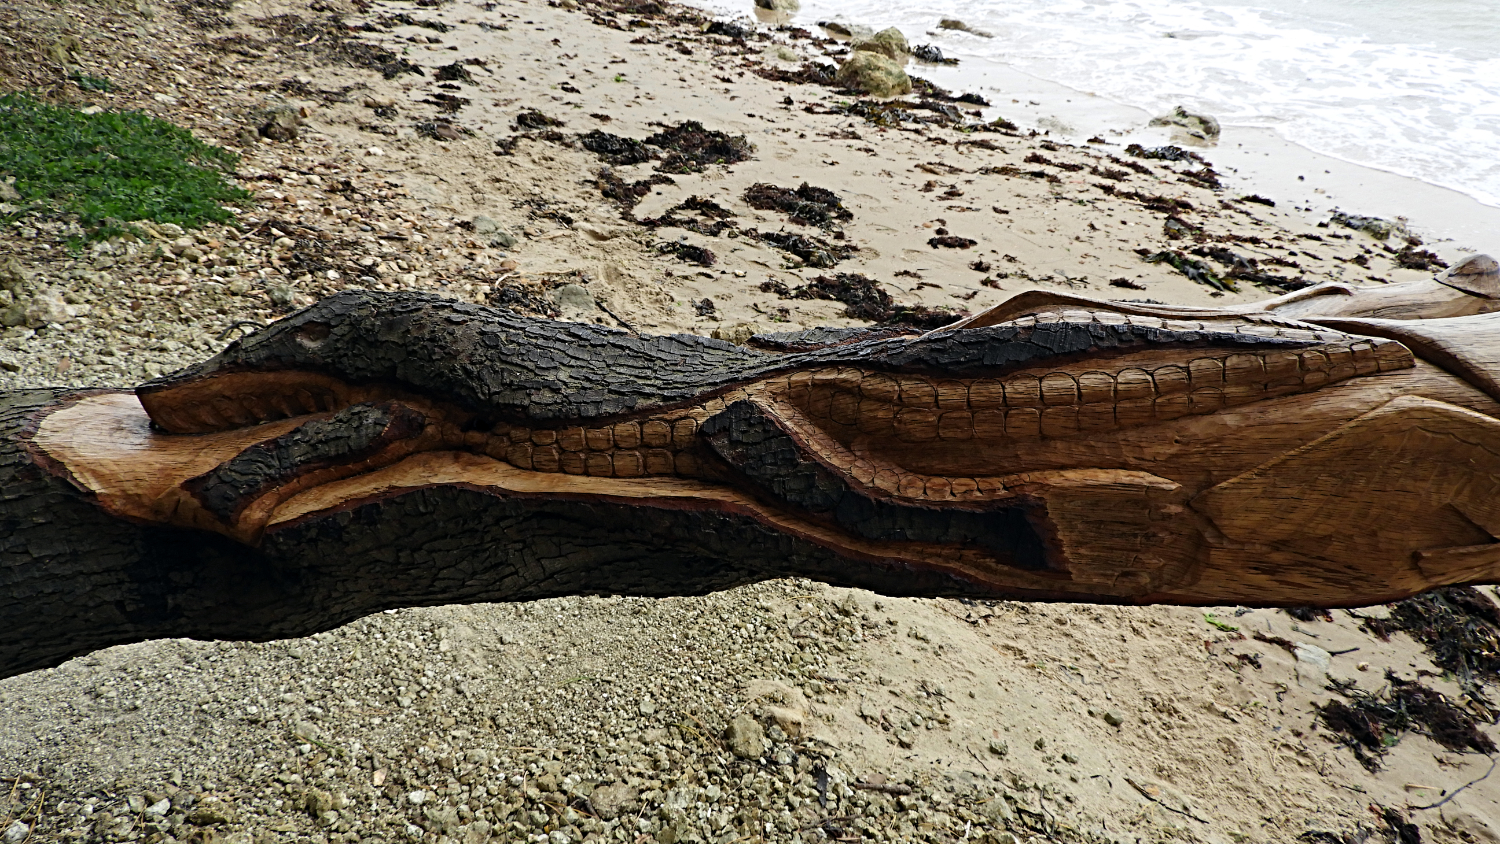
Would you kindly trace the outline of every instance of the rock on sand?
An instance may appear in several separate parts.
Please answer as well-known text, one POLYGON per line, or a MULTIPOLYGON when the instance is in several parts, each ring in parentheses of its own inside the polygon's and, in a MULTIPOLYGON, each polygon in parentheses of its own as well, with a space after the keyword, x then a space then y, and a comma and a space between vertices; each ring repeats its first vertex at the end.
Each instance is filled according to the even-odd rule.
POLYGON ((1179 104, 1170 113, 1153 118, 1149 122, 1149 126, 1169 126, 1177 130, 1174 134, 1181 134, 1200 141, 1216 142, 1220 135, 1220 126, 1217 120, 1211 116, 1192 112, 1179 104))
POLYGON ((981 37, 990 38, 994 37, 991 33, 973 28, 962 20, 945 18, 940 20, 939 25, 940 29, 955 31, 961 31, 981 37))
POLYGON ((889 97, 900 96, 911 92, 912 86, 910 79, 899 64, 883 54, 864 50, 856 50, 839 69, 836 75, 836 82, 846 87, 856 88, 878 97, 889 97))
POLYGON ((897 62, 904 62, 911 53, 911 49, 906 38, 897 28, 892 27, 881 31, 866 39, 855 40, 852 46, 853 51, 867 51, 881 54, 897 62))

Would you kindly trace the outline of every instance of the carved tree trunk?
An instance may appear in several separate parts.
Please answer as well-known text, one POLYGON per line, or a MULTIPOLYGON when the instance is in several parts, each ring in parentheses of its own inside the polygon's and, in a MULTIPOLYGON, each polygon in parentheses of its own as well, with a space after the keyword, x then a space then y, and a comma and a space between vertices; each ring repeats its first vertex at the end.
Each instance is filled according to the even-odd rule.
MULTIPOLYGON (((603 328, 527 319, 416 294, 337 295, 235 344, 209 362, 130 391, 0 393, 0 677, 47 666, 103 646, 165 636, 261 640, 310 634, 384 608, 602 593, 656 596, 698 594, 776 576, 804 576, 891 594, 1074 601, 1354 605, 1389 600, 1444 584, 1493 580, 1500 568, 1500 414, 1491 348, 1500 348, 1500 315, 1412 321, 1368 320, 1348 300, 1321 326, 1297 296, 1298 321, 1262 313, 1201 311, 1067 299, 1021 298, 965 325, 915 338, 827 330, 762 342, 805 351, 777 355, 696 337, 643 338, 603 328)), ((1442 293, 1441 312, 1485 310, 1442 293)))

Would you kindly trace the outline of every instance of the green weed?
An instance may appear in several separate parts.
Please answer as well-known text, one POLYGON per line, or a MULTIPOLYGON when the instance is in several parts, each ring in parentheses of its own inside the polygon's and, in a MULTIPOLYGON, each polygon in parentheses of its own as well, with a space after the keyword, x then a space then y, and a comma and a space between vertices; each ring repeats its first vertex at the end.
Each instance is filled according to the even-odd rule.
POLYGON ((63 214, 75 214, 91 240, 120 233, 120 221, 149 220, 191 228, 234 218, 224 204, 244 204, 252 195, 226 182, 225 174, 233 171, 239 156, 196 139, 188 130, 139 112, 102 112, 89 115, 75 109, 47 104, 24 92, 0 95, 0 177, 14 177, 14 187, 24 202, 63 214))
POLYGON ((113 86, 109 79, 100 77, 95 77, 84 74, 74 74, 69 77, 81 90, 96 92, 108 92, 113 90, 113 86))
POLYGON ((1228 632, 1236 632, 1240 629, 1236 626, 1217 619, 1212 613, 1206 613, 1204 617, 1205 622, 1211 626, 1221 631, 1228 632))

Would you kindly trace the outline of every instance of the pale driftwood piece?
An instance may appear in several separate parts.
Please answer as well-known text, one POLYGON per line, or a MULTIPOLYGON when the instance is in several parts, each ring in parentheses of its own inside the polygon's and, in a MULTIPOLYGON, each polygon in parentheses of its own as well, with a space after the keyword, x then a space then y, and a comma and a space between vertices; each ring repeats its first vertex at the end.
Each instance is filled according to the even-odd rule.
POLYGON ((1488 314, 1491 266, 1475 259, 1432 283, 1318 291, 1224 312, 1025 293, 967 324, 918 338, 885 336, 780 356, 695 337, 644 338, 593 326, 548 322, 414 294, 341 293, 236 343, 208 362, 126 392, 45 390, 0 394, 0 676, 43 667, 106 645, 165 636, 258 639, 305 635, 384 608, 581 594, 689 595, 792 574, 894 594, 1104 602, 1339 606, 1385 602, 1444 584, 1500 581, 1500 314, 1488 314))
POLYGON ((1336 317, 1411 320, 1467 316, 1500 311, 1500 265, 1488 255, 1471 255, 1433 279, 1372 287, 1361 287, 1335 282, 1324 283, 1269 299, 1222 309, 1140 302, 1103 300, 1069 293, 1036 290, 1019 293, 1001 304, 931 332, 927 336, 962 329, 998 325, 1033 313, 1065 309, 1104 310, 1174 319, 1207 319, 1238 315, 1272 315, 1295 319, 1314 317, 1336 317))

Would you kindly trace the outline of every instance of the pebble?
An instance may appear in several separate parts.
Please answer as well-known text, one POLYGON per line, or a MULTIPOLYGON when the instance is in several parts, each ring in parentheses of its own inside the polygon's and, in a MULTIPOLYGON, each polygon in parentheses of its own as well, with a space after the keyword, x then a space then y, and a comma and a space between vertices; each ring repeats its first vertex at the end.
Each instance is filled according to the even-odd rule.
POLYGON ((766 748, 764 728, 749 715, 742 713, 732 720, 726 732, 726 740, 732 753, 743 759, 754 759, 762 757, 765 753, 766 748))
POLYGON ((599 816, 605 820, 612 820, 636 805, 639 796, 636 788, 626 783, 616 783, 596 788, 589 797, 589 801, 599 816))
POLYGON ((566 283, 548 292, 548 297, 564 314, 576 316, 588 314, 597 311, 596 299, 583 286, 572 283, 566 283))
POLYGON ((285 284, 275 284, 267 287, 267 293, 270 300, 273 304, 282 307, 290 307, 295 303, 296 297, 295 289, 285 284))
POLYGON ((4 844, 20 844, 27 839, 30 833, 30 826, 20 820, 14 820, 10 824, 0 836, 0 840, 3 840, 4 844))
POLYGON ((1331 653, 1314 645, 1298 642, 1294 646, 1297 670, 1298 685, 1309 685, 1321 688, 1326 680, 1331 661, 1331 653))

